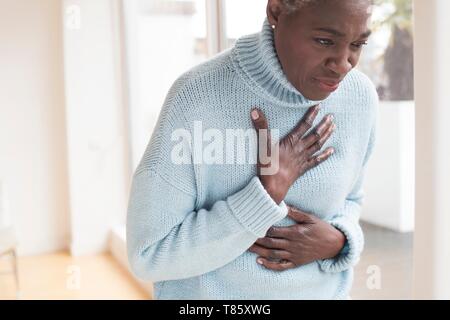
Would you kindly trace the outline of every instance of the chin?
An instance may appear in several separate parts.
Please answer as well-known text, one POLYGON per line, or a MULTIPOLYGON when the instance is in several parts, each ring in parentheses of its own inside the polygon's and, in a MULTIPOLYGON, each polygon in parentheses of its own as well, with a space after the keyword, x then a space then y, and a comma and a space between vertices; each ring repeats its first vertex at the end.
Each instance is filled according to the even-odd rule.
POLYGON ((324 100, 330 96, 331 92, 320 90, 315 85, 307 83, 308 84, 302 85, 297 85, 295 86, 297 89, 306 99, 314 101, 320 101, 324 100))

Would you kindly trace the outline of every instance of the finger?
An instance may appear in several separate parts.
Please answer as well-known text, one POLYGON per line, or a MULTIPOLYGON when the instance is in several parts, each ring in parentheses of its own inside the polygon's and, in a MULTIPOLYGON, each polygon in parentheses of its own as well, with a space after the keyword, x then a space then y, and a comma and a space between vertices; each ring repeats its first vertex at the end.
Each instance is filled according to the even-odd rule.
POLYGON ((302 223, 311 222, 311 215, 302 211, 298 210, 289 210, 288 212, 288 216, 298 223, 302 223))
POLYGON ((292 134, 299 139, 302 138, 305 133, 311 128, 318 113, 320 109, 320 108, 319 104, 308 109, 307 113, 304 115, 297 125, 291 132, 291 134, 292 134))
POLYGON ((291 262, 286 260, 278 262, 269 261, 269 260, 262 258, 258 258, 257 261, 260 264, 269 269, 277 271, 282 271, 293 268, 295 267, 294 263, 291 262))
POLYGON ((269 249, 287 249, 289 246, 289 241, 282 239, 268 237, 257 239, 256 244, 269 249))
MULTIPOLYGON (((257 137, 258 166, 261 166, 261 161, 260 157, 261 155, 265 156, 270 157, 271 153, 271 135, 270 133, 267 119, 262 111, 257 108, 253 108, 251 112, 251 117, 253 125, 256 131, 257 137)), ((268 165, 268 163, 263 163, 264 165, 268 165)), ((267 161, 262 161, 265 162, 267 161)))
POLYGON ((316 127, 312 129, 310 133, 302 140, 305 148, 308 148, 322 138, 324 134, 328 131, 329 127, 332 126, 333 122, 333 115, 329 114, 330 115, 325 116, 322 120, 316 127))
POLYGON ((308 161, 307 170, 311 169, 311 168, 315 167, 321 163, 325 161, 334 153, 334 149, 333 147, 329 147, 324 151, 320 153, 320 154, 316 156, 312 156, 308 161))
POLYGON ((320 150, 325 143, 331 136, 334 132, 336 128, 336 124, 333 123, 328 129, 327 131, 317 142, 310 146, 308 150, 307 151, 309 156, 311 156, 320 150))
POLYGON ((270 227, 266 234, 266 237, 274 238, 287 239, 291 239, 292 237, 292 229, 291 231, 289 227, 270 227))
POLYGON ((291 256, 289 252, 284 250, 270 249, 265 248, 260 246, 256 244, 253 244, 248 250, 254 253, 255 253, 259 256, 269 259, 278 259, 278 260, 291 258, 291 256))
POLYGON ((264 113, 256 107, 251 110, 251 117, 253 125, 256 130, 263 129, 268 129, 268 123, 264 113))

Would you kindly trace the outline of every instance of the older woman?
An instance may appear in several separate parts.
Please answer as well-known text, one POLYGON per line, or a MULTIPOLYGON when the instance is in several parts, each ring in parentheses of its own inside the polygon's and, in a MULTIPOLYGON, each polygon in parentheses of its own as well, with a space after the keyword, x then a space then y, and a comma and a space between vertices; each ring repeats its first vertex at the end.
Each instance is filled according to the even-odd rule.
POLYGON ((134 273, 142 279, 154 281, 156 299, 342 299, 348 296, 352 282, 352 268, 358 260, 363 248, 363 234, 358 222, 363 194, 361 188, 364 169, 373 148, 376 111, 378 98, 373 85, 367 77, 354 69, 370 33, 368 26, 371 4, 370 0, 268 0, 266 19, 261 32, 240 38, 234 47, 182 75, 174 84, 168 94, 149 145, 134 175, 128 212, 127 231, 129 260, 134 273), (223 152, 252 153, 254 145, 238 139, 237 146, 230 143, 229 130, 259 132, 259 151, 272 147, 267 158, 264 152, 258 152, 258 162, 223 162, 223 152), (203 149, 203 142, 216 139, 214 151, 203 149), (268 127, 272 135, 271 143, 264 144, 264 137, 268 127), (181 136, 184 141, 181 147, 175 143, 181 136), (283 138, 277 141, 275 131, 283 138))

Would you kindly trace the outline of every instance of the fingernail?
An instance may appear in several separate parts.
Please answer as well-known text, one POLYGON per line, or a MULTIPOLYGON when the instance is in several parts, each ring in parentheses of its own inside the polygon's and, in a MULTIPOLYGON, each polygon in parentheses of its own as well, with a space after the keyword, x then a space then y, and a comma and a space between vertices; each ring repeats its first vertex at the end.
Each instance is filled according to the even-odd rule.
POLYGON ((334 148, 331 148, 329 152, 331 154, 333 154, 335 152, 334 148))
POLYGON ((335 115, 331 114, 329 116, 330 121, 333 121, 334 120, 334 116, 335 115))
POLYGON ((261 265, 263 265, 263 260, 261 259, 257 259, 257 263, 261 265))
POLYGON ((253 120, 257 120, 259 118, 259 114, 257 110, 255 109, 256 110, 252 110, 251 115, 251 116, 253 120))
POLYGON ((330 129, 329 127, 330 132, 334 132, 336 128, 336 126, 334 122, 330 127, 330 129))

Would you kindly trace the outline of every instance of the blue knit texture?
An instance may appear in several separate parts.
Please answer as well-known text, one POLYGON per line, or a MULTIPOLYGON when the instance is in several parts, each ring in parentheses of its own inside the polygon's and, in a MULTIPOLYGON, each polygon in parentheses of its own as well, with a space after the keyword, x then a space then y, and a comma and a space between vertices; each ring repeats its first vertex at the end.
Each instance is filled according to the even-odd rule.
MULTIPOLYGON (((335 152, 327 161, 308 171, 293 184, 283 202, 278 206, 265 190, 256 174, 256 166, 252 163, 207 163, 176 164, 171 157, 175 143, 172 139, 172 133, 179 128, 195 136, 195 121, 201 121, 202 130, 214 129, 226 136, 227 129, 251 129, 250 110, 256 106, 264 112, 272 129, 278 129, 281 137, 290 132, 310 107, 318 102, 307 99, 286 79, 274 49, 273 32, 266 19, 261 32, 240 38, 234 47, 193 68, 178 78, 169 91, 150 141, 133 178, 127 217, 127 246, 130 266, 137 277, 154 283, 154 293, 156 299, 342 299, 348 296, 353 281, 353 267, 358 261, 364 245, 364 236, 358 223, 364 194, 362 189, 363 175, 374 144, 378 97, 373 84, 365 75, 355 69, 348 73, 338 89, 322 102, 315 124, 327 114, 333 112, 337 129, 323 147, 334 146, 335 152), (296 223, 288 217, 286 204, 296 207, 329 222, 346 235, 346 245, 336 258, 317 261, 281 272, 270 270, 256 263, 256 255, 248 251, 249 247, 272 226, 287 226, 296 223)), ((247 143, 238 143, 235 151, 244 153, 255 147, 247 143)))

